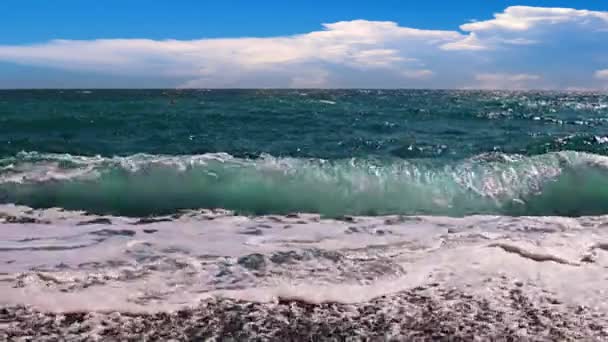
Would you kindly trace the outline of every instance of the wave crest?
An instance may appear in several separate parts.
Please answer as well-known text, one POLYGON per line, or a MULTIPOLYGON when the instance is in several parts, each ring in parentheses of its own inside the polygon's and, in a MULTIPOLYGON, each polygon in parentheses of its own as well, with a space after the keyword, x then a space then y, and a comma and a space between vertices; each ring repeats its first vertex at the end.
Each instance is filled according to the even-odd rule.
POLYGON ((608 181, 608 157, 586 153, 566 151, 528 157, 498 153, 486 154, 455 162, 441 162, 430 160, 374 159, 352 159, 336 160, 285 158, 263 155, 255 159, 236 158, 226 153, 180 156, 138 154, 125 157, 93 157, 25 152, 0 160, 0 200, 5 203, 16 203, 36 207, 60 207, 97 213, 132 216, 166 214, 182 209, 207 208, 223 208, 254 214, 301 212, 315 212, 330 216, 346 215, 425 214, 457 216, 475 214, 539 215, 563 215, 572 216, 608 213, 608 181))

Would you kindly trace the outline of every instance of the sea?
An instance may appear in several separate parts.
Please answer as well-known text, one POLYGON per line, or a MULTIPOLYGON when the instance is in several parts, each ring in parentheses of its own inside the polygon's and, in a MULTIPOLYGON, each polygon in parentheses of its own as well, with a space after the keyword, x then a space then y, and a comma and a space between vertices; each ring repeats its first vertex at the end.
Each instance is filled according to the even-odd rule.
POLYGON ((58 207, 101 214, 140 216, 169 214, 183 209, 222 208, 245 214, 285 214, 294 212, 317 213, 329 218, 345 215, 430 215, 463 216, 478 214, 578 216, 608 214, 608 95, 604 93, 432 90, 359 90, 28 90, 0 91, 0 202, 25 205, 35 208, 58 207))

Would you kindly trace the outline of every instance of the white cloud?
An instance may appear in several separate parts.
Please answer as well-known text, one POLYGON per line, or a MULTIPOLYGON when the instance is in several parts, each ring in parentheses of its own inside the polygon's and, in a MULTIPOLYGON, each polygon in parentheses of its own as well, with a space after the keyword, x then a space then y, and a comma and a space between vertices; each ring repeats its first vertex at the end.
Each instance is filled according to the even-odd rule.
POLYGON ((417 63, 417 59, 408 55, 437 49, 440 44, 461 39, 462 35, 455 31, 422 30, 398 26, 396 23, 356 20, 324 24, 324 30, 286 37, 257 38, 209 39, 186 41, 171 40, 159 41, 143 39, 111 39, 84 41, 66 40, 55 40, 43 44, 20 46, 0 46, 0 60, 22 64, 58 68, 70 70, 133 75, 145 75, 151 72, 164 77, 185 78, 185 85, 238 86, 243 79, 264 77, 276 80, 278 86, 309 84, 322 86, 326 84, 332 65, 356 70, 401 69, 411 63, 417 63), (309 70, 319 74, 310 76, 309 70))
MULTIPOLYGON (((608 53, 608 12, 558 8, 514 6, 494 15, 491 19, 472 22, 460 26, 462 31, 433 30, 404 27, 389 21, 354 20, 323 24, 320 30, 297 35, 262 38, 249 37, 240 38, 184 40, 116 39, 82 40, 57 40, 31 45, 0 45, 0 62, 5 62, 64 70, 117 79, 121 77, 162 79, 173 86, 194 87, 423 87, 455 88, 472 86, 486 88, 525 88, 542 86, 557 88, 601 88, 608 77, 605 63, 608 53), (527 74, 513 73, 513 70, 526 70, 527 74), (492 70, 484 74, 479 70, 492 70)), ((11 85, 0 80, 0 88, 11 85)))
POLYGON ((598 79, 604 80, 608 80, 608 69, 603 69, 605 70, 599 70, 595 72, 595 77, 598 79))
POLYGON ((502 13, 495 14, 493 19, 482 21, 478 21, 461 25, 462 31, 477 32, 497 30, 516 31, 525 31, 543 25, 554 25, 572 22, 576 22, 582 25, 594 25, 598 24, 608 28, 608 12, 603 12, 584 10, 579 10, 568 8, 550 8, 519 6, 513 6, 508 8, 502 13))
MULTIPOLYGON (((392 49, 372 49, 370 50, 366 50, 353 52, 350 63, 351 65, 366 68, 389 67, 393 64, 406 60, 405 58, 399 55, 399 51, 392 49)), ((413 61, 415 59, 408 59, 413 61)))
POLYGON ((475 75, 475 79, 479 83, 471 88, 490 89, 530 89, 534 82, 540 80, 542 76, 531 74, 518 74, 496 73, 484 73, 475 75))
POLYGON ((445 43, 441 47, 441 49, 446 50, 469 50, 474 51, 485 50, 489 48, 482 43, 477 37, 475 33, 472 33, 465 38, 454 42, 445 43))
POLYGON ((551 39, 550 36, 557 31, 562 31, 567 27, 567 31, 572 32, 582 31, 588 34, 608 31, 608 12, 581 10, 566 8, 551 8, 520 6, 514 6, 505 8, 504 12, 495 14, 493 19, 471 22, 460 26, 461 30, 470 34, 461 41, 446 44, 444 48, 450 50, 472 50, 493 49, 507 45, 527 45, 538 44, 551 39))

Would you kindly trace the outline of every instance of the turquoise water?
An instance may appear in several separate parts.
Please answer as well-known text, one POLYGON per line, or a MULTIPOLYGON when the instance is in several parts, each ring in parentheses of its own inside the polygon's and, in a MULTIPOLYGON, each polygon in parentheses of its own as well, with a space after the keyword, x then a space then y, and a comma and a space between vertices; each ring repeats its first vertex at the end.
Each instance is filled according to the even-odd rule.
POLYGON ((37 91, 0 91, 0 202, 43 207, 53 206, 124 215, 149 215, 170 213, 180 209, 221 207, 247 213, 317 212, 331 216, 350 214, 408 214, 459 215, 482 214, 527 215, 579 215, 608 214, 608 95, 587 93, 379 90, 41 90, 37 91))

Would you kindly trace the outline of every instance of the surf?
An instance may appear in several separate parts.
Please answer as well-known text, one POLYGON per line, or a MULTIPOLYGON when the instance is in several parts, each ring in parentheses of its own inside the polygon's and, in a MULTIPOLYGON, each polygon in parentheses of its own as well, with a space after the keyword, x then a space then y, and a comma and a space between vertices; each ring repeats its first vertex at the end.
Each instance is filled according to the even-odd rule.
POLYGON ((294 212, 318 213, 328 217, 346 215, 435 215, 462 216, 478 214, 521 215, 553 215, 572 216, 608 214, 608 157, 580 152, 566 151, 532 156, 512 155, 497 153, 480 155, 456 161, 357 158, 333 160, 280 157, 265 155, 255 158, 237 158, 225 153, 174 156, 141 154, 119 157, 94 157, 25 152, 0 160, 0 201, 40 208, 58 207, 101 214, 132 216, 169 214, 183 209, 222 208, 246 214, 282 214, 294 212))

